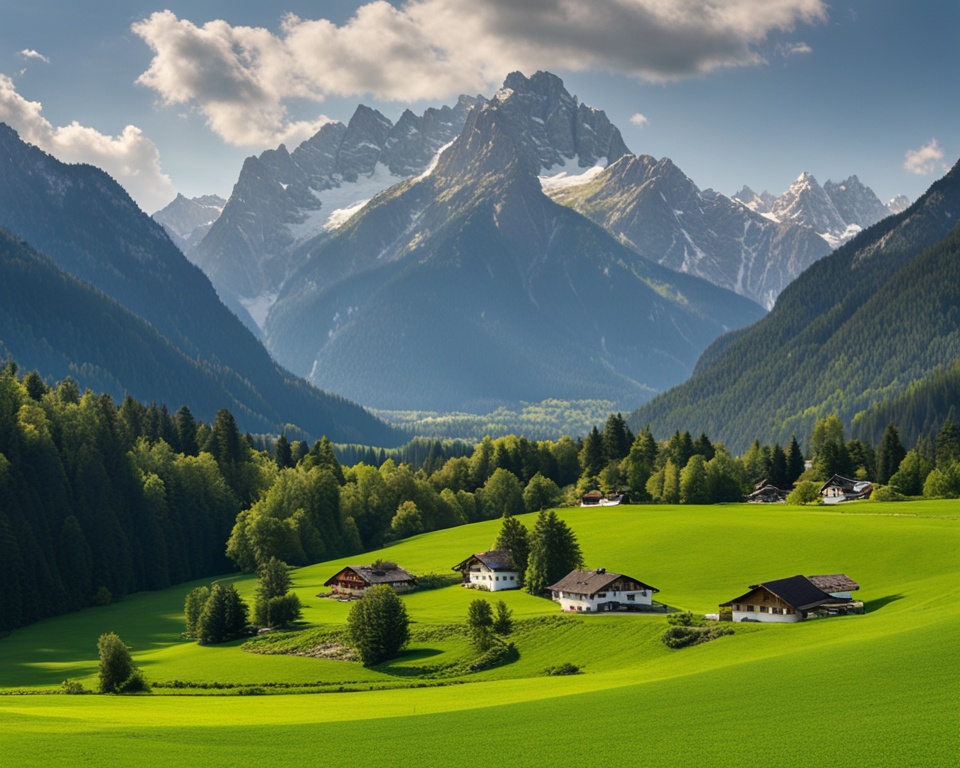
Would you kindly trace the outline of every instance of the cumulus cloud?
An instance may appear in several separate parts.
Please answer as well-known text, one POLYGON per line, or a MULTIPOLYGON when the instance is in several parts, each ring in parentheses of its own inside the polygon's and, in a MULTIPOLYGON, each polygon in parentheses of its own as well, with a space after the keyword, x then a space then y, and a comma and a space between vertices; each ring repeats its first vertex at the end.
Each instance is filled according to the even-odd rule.
POLYGON ((14 82, 7 75, 0 74, 0 120, 17 130, 23 140, 33 144, 65 162, 83 162, 102 168, 119 182, 144 210, 152 212, 169 202, 176 195, 172 182, 161 170, 159 152, 155 144, 143 134, 139 128, 128 124, 118 136, 105 135, 92 128, 80 125, 75 121, 65 126, 55 127, 42 116, 42 106, 39 102, 29 101, 17 92, 14 82))
POLYGON ((496 87, 511 70, 607 71, 656 82, 704 74, 723 67, 756 65, 764 61, 757 49, 773 32, 789 32, 799 25, 826 19, 825 0, 598 0, 588 3, 578 0, 408 0, 398 8, 384 0, 374 0, 359 7, 353 17, 341 26, 324 19, 307 20, 288 13, 282 20, 278 32, 214 21, 199 26, 168 11, 156 12, 131 27, 155 53, 149 67, 137 81, 157 92, 163 105, 188 104, 199 106, 211 129, 231 144, 256 146, 305 135, 315 126, 291 118, 286 105, 295 98, 321 102, 326 96, 371 96, 384 100, 411 101, 480 92, 496 87))
POLYGON ((28 60, 37 60, 49 64, 51 60, 47 57, 33 49, 24 49, 18 52, 18 54, 21 58, 28 60))
POLYGON ((648 125, 650 121, 646 116, 641 113, 636 113, 630 117, 630 122, 633 126, 642 127, 648 125))
POLYGON ((903 167, 905 171, 915 175, 925 176, 946 171, 948 166, 943 162, 944 151, 935 137, 925 145, 915 150, 911 149, 906 152, 903 167))

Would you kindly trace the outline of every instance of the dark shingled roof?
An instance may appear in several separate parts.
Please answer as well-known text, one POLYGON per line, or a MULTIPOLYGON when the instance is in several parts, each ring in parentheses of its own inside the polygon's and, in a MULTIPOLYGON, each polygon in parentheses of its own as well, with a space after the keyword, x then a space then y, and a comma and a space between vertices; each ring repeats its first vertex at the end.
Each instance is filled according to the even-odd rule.
POLYGON ((337 576, 345 570, 350 570, 357 574, 364 582, 370 585, 383 584, 390 584, 411 581, 416 584, 416 577, 404 569, 393 564, 385 564, 385 566, 361 565, 349 565, 327 580, 323 585, 328 586, 335 580, 337 576), (384 567, 389 565, 393 567, 384 567))
POLYGON ((817 587, 808 579, 800 574, 792 577, 770 581, 759 584, 751 585, 749 592, 720 605, 725 606, 742 600, 755 590, 761 587, 779 598, 795 610, 807 610, 826 603, 835 603, 843 598, 833 597, 817 587))
POLYGON ((470 561, 474 559, 478 560, 488 568, 493 571, 515 571, 516 569, 512 557, 512 553, 508 550, 493 550, 474 554, 452 567, 456 571, 462 571, 467 568, 470 561))
POLYGON ((825 575, 816 575, 807 577, 815 586, 827 593, 840 592, 850 592, 859 590, 859 584, 844 574, 829 574, 825 575))
POLYGON ((617 573, 609 572, 603 569, 595 570, 575 570, 556 583, 547 587, 548 590, 569 592, 578 594, 591 595, 606 590, 611 583, 622 577, 638 583, 642 589, 646 589, 652 592, 659 592, 659 590, 632 577, 617 573))

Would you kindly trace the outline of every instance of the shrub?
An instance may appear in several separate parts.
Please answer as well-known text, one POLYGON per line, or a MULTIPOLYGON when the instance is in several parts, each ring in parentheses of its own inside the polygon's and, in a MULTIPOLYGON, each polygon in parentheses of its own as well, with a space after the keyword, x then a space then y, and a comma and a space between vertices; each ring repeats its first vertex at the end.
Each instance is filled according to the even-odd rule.
POLYGON ((369 667, 397 656, 409 640, 409 620, 404 604, 389 585, 381 584, 368 589, 361 599, 352 606, 348 618, 349 634, 363 665, 369 667))
POLYGON ((567 662, 545 669, 543 674, 547 676, 563 676, 579 674, 581 671, 578 666, 569 662, 567 662))
POLYGON ((98 667, 99 681, 99 692, 104 693, 116 693, 124 683, 135 671, 129 649, 114 632, 103 633, 98 640, 99 663, 98 667))
POLYGON ((887 502, 900 501, 905 501, 906 497, 901 494, 898 490, 891 485, 875 487, 869 498, 874 501, 883 501, 887 502))
POLYGON ((704 626, 706 621, 705 617, 701 614, 696 615, 691 612, 683 612, 668 615, 667 620, 669 624, 676 626, 684 626, 688 627, 693 626, 697 627, 704 626))
POLYGON ((111 591, 105 586, 100 586, 96 592, 93 599, 94 605, 101 606, 106 606, 112 604, 113 598, 111 591))
POLYGON ((793 491, 787 497, 786 504, 799 505, 812 503, 820 501, 820 492, 821 484, 814 481, 806 480, 797 483, 793 491))
POLYGON ((519 659, 519 654, 512 642, 508 644, 501 641, 497 640, 489 649, 470 664, 470 671, 475 672, 487 670, 499 665, 511 662, 519 659))
POLYGON ((135 669, 126 680, 117 687, 117 693, 127 694, 150 693, 151 687, 141 670, 135 669))
POLYGON ((72 695, 81 695, 91 693, 78 681, 70 679, 65 679, 61 684, 59 690, 59 694, 72 695))
POLYGON ((733 628, 717 625, 707 627, 675 625, 668 628, 661 637, 661 641, 669 648, 678 649, 706 642, 725 635, 733 634, 733 628))

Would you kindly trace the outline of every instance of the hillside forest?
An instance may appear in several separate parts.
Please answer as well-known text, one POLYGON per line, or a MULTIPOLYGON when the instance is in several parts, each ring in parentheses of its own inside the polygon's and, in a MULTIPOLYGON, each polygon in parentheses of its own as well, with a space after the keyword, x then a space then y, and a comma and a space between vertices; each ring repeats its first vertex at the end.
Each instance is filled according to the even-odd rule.
POLYGON ((634 435, 619 413, 581 438, 534 441, 514 435, 468 443, 416 440, 399 450, 334 445, 326 437, 313 443, 241 434, 230 411, 220 410, 210 425, 196 419, 185 406, 171 414, 165 407, 81 391, 71 378, 50 387, 34 372, 21 375, 12 361, 0 371, 0 584, 0 632, 94 604, 105 604, 141 590, 153 590, 238 569, 250 572, 273 557, 295 566, 372 551, 389 542, 428 531, 575 503, 588 491, 626 492, 632 502, 685 503, 739 502, 762 480, 793 491, 800 500, 834 474, 874 480, 884 498, 960 496, 960 426, 948 417, 931 437, 921 437, 907 450, 896 427, 889 425, 876 445, 845 437, 843 424, 835 414, 818 421, 810 440, 808 463, 795 437, 787 446, 753 444, 739 457, 703 434, 694 439, 687 431, 658 440, 647 427, 634 435))

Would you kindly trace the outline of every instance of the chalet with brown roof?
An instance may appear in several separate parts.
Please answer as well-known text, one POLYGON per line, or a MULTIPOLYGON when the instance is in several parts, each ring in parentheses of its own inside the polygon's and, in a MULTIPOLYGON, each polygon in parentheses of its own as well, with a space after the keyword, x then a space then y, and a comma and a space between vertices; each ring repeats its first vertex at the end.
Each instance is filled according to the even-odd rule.
POLYGON ((835 475, 820 488, 820 495, 825 504, 831 504, 868 498, 872 492, 873 486, 870 481, 860 480, 855 480, 838 475, 835 475))
POLYGON ((415 589, 417 585, 417 577, 393 563, 384 562, 371 565, 353 565, 347 566, 324 582, 324 586, 330 587, 333 594, 354 597, 360 596, 372 586, 379 584, 389 584, 396 592, 406 592, 415 589))
POLYGON ((789 494, 789 491, 779 488, 765 480, 755 486, 755 490, 746 497, 747 501, 753 503, 780 503, 784 502, 789 494))
POLYGON ((453 567, 453 570, 460 572, 463 578, 462 585, 466 587, 491 591, 499 591, 519 588, 518 572, 513 562, 512 555, 509 550, 494 550, 473 554, 453 567))
MULTIPOLYGON (((848 596, 836 596, 825 591, 808 578, 801 575, 752 585, 749 591, 720 605, 720 615, 722 619, 736 621, 754 621, 772 623, 783 623, 796 622, 822 615, 839 615, 864 612, 862 603, 856 603, 848 596)), ((839 581, 825 582, 826 585, 839 584, 839 581)), ((834 579, 835 575, 830 577, 817 577, 834 579)))
POLYGON ((659 590, 632 577, 599 568, 595 570, 575 570, 556 583, 547 587, 554 601, 559 603, 562 611, 577 612, 588 612, 649 609, 653 603, 653 594, 659 590))

